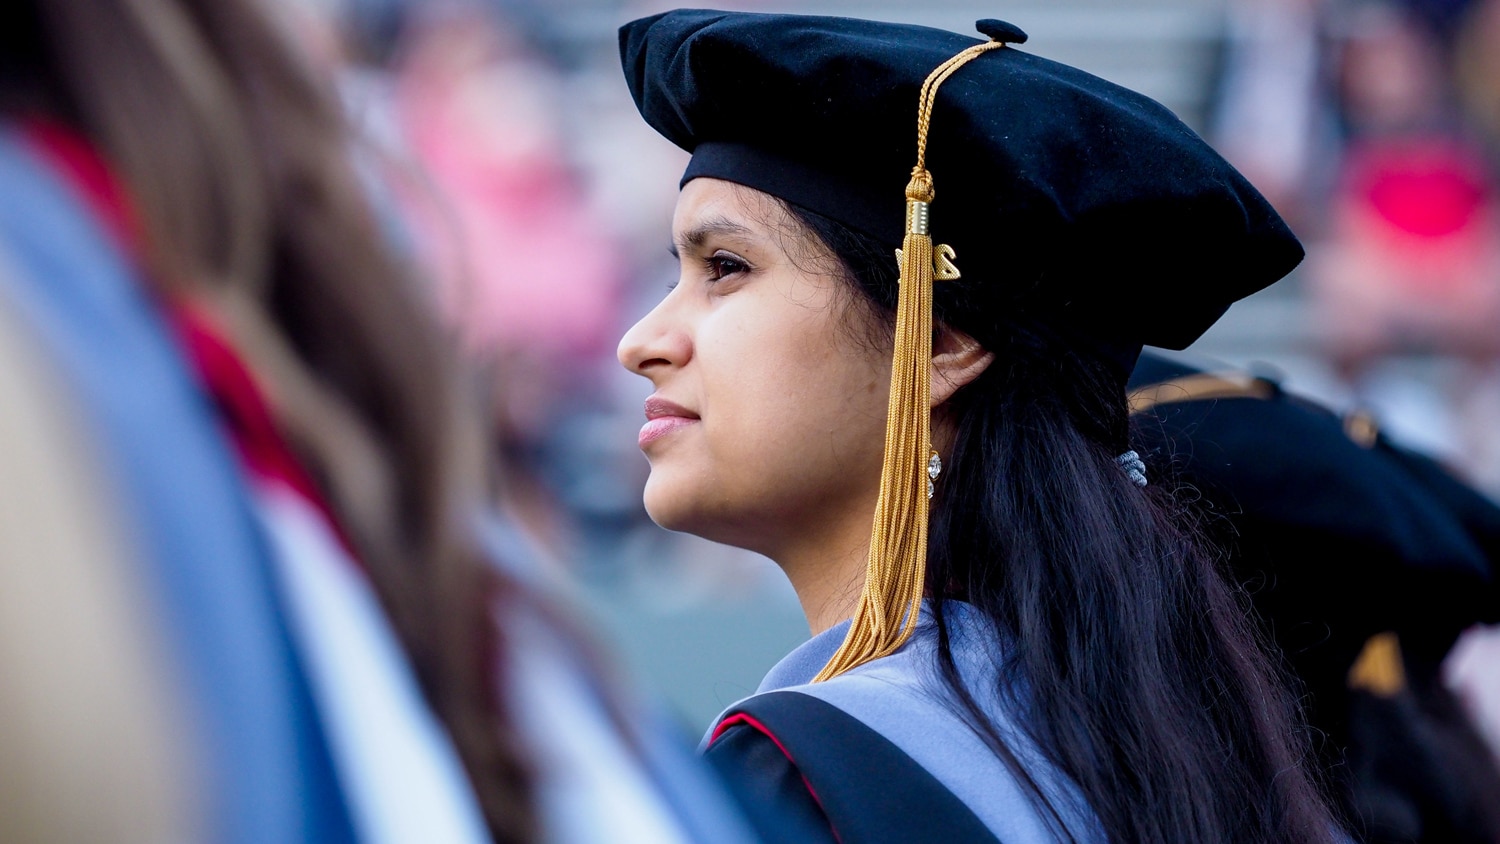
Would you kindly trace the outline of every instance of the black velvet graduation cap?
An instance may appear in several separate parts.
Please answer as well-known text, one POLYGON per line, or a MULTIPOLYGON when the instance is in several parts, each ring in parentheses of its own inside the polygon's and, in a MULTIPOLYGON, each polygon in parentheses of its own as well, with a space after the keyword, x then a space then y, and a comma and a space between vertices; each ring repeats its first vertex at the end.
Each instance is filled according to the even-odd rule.
MULTIPOLYGON (((973 307, 1034 306, 1065 332, 1136 350, 1142 344, 1181 349, 1193 341, 1235 301, 1281 278, 1302 259, 1302 248, 1277 214, 1249 183, 1167 109, 1150 99, 1073 68, 1010 47, 979 55, 941 86, 933 113, 926 158, 937 192, 931 208, 933 239, 953 246, 973 307)), ((841 18, 681 10, 630 22, 619 33, 628 87, 647 123, 693 156, 683 181, 704 175, 744 184, 873 235, 893 248, 901 246, 904 226, 903 192, 916 158, 918 92, 930 71, 980 40, 931 28, 841 18)), ((1018 45, 1027 39, 1019 29, 999 21, 980 21, 977 28, 994 39, 1018 45)))

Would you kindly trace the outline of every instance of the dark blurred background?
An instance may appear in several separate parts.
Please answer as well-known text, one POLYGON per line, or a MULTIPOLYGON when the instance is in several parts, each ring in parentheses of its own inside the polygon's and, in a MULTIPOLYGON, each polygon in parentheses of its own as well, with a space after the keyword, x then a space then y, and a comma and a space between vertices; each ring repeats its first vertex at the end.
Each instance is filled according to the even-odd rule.
MULTIPOLYGON (((655 528, 639 503, 647 466, 634 444, 648 385, 615 363, 617 338, 663 294, 676 269, 666 250, 677 181, 686 158, 638 119, 621 78, 614 38, 618 24, 673 4, 596 0, 279 0, 315 57, 332 67, 369 142, 360 154, 390 216, 392 232, 427 270, 434 296, 484 375, 478 386, 506 460, 497 470, 498 505, 514 514, 563 579, 577 582, 618 650, 694 731, 755 687, 765 670, 808 634, 790 587, 766 559, 655 528)), ((1500 494, 1500 223, 1495 174, 1500 171, 1500 0, 1139 0, 928 0, 922 3, 829 1, 720 3, 727 8, 881 17, 969 32, 978 17, 1003 17, 1030 33, 1026 50, 1074 65, 1157 98, 1207 137, 1281 209, 1308 246, 1309 259, 1289 279, 1239 304, 1191 350, 1199 359, 1263 371, 1341 411, 1366 410, 1395 438, 1438 459, 1493 497, 1500 494)), ((1500 650, 1494 634, 1476 630, 1449 659, 1449 679, 1482 708, 1491 740, 1499 738, 1500 650)))

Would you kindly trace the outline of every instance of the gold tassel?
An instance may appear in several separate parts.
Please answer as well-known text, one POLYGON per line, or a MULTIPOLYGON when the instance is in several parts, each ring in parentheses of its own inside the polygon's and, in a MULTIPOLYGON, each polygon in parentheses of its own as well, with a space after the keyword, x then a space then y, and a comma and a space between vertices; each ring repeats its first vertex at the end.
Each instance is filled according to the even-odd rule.
POLYGON ((951 247, 933 244, 929 226, 929 208, 934 196, 932 175, 925 168, 926 139, 937 88, 960 67, 983 52, 1005 45, 994 40, 960 52, 932 72, 922 86, 918 116, 918 160, 906 189, 907 222, 902 249, 897 253, 901 273, 881 484, 872 529, 865 584, 845 641, 813 681, 820 682, 896 651, 909 639, 918 619, 924 588, 928 528, 927 467, 930 450, 930 387, 933 280, 940 267, 942 279, 958 278, 951 247))

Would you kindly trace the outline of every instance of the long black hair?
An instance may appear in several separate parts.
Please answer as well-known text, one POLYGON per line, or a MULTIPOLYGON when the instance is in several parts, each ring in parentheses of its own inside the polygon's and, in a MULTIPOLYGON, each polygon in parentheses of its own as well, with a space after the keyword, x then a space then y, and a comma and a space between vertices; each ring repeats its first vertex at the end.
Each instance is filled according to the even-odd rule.
MULTIPOLYGON (((1130 441, 1129 414, 1119 365, 1052 327, 1034 290, 1012 283, 987 289, 968 279, 940 284, 935 299, 935 322, 963 331, 995 355, 992 365, 939 409, 955 433, 932 509, 926 590, 930 598, 959 599, 977 608, 1009 645, 999 676, 1026 678, 994 690, 1017 707, 1019 722, 1047 758, 1076 783, 1111 842, 1310 842, 1331 840, 1337 829, 1311 762, 1297 708, 1276 662, 1263 645, 1243 591, 1230 584, 1165 483, 1138 489, 1115 463, 1130 441)), ((831 219, 789 205, 786 211, 839 259, 846 278, 883 325, 892 322, 898 275, 888 247, 831 219)), ((983 737, 1021 781, 1063 838, 1073 836, 958 675, 942 600, 934 600, 941 674, 983 737)))

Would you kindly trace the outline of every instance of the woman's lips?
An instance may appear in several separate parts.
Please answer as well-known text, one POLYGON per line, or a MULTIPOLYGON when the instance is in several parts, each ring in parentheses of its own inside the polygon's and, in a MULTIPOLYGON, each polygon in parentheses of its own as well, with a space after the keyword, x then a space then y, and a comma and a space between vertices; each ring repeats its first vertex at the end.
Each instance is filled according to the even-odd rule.
POLYGON ((666 416, 650 420, 641 428, 638 439, 638 446, 643 449, 653 442, 680 428, 696 423, 700 420, 682 417, 666 416))
POLYGON ((668 400, 653 396, 645 401, 645 414, 648 420, 639 432, 638 445, 643 449, 651 443, 674 431, 700 421, 700 416, 668 400))

